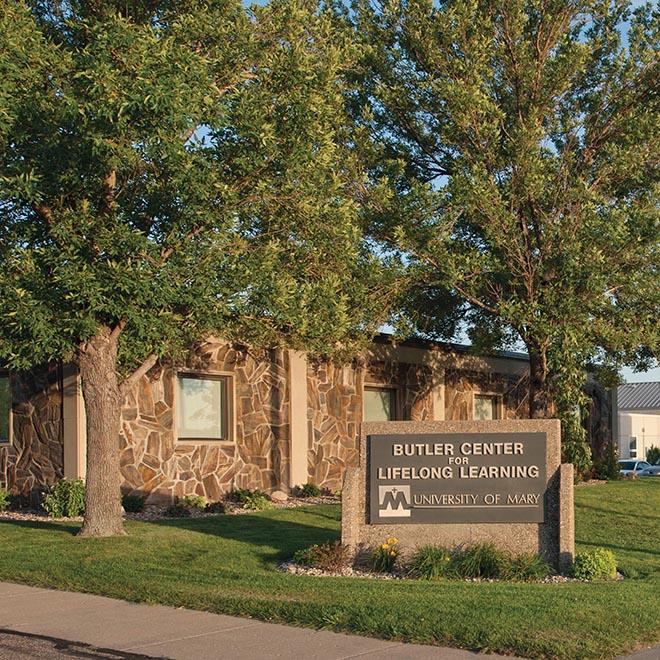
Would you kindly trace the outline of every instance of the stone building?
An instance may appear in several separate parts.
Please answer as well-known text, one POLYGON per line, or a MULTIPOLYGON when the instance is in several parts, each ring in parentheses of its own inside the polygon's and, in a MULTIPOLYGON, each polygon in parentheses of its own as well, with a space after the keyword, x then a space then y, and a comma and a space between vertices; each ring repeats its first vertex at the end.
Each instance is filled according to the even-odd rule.
MULTIPOLYGON (((331 490, 341 488, 344 469, 356 462, 359 425, 363 421, 400 420, 456 420, 525 418, 528 414, 528 364, 525 354, 507 353, 478 357, 462 346, 415 340, 393 345, 387 336, 380 336, 363 358, 346 367, 309 360, 305 354, 281 349, 257 351, 211 339, 200 347, 184 368, 156 367, 143 377, 124 402, 119 443, 123 491, 148 495, 152 502, 195 493, 213 501, 234 488, 286 489, 309 482, 331 490)), ((78 374, 72 365, 51 365, 25 374, 0 373, 0 483, 21 496, 32 495, 61 478, 85 477, 85 418, 78 374)))

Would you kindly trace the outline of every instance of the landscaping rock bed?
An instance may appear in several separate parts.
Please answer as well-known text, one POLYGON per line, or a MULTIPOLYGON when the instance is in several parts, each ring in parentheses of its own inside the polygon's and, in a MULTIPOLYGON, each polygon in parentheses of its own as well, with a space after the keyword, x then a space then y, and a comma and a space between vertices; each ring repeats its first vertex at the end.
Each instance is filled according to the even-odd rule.
MULTIPOLYGON (((48 521, 81 522, 83 517, 67 518, 51 518, 43 511, 35 509, 23 509, 19 510, 11 510, 0 512, 0 520, 31 521, 48 521)), ((290 496, 285 502, 270 501, 271 509, 289 509, 312 505, 327 504, 341 504, 340 498, 332 495, 322 495, 317 497, 296 497, 290 496)), ((228 501, 223 502, 225 509, 224 513, 191 507, 187 509, 189 513, 188 518, 202 518, 223 515, 238 515, 254 513, 254 511, 246 508, 235 502, 228 501)), ((146 505, 142 512, 125 512, 125 518, 135 520, 151 521, 163 519, 172 519, 176 517, 168 513, 168 506, 146 505)))
MULTIPOLYGON (((313 567, 299 565, 293 562, 284 562, 278 566, 281 571, 292 574, 319 577, 338 577, 361 578, 384 580, 406 580, 411 579, 406 574, 397 572, 389 573, 381 573, 347 566, 335 571, 328 571, 313 567)), ((589 583, 589 580, 584 580, 562 575, 554 574, 533 583, 538 584, 553 584, 573 582, 589 583)), ((455 582, 486 583, 509 582, 511 581, 479 578, 452 579, 445 578, 437 581, 442 583, 455 582)), ((616 581, 624 580, 624 576, 617 572, 616 581)))

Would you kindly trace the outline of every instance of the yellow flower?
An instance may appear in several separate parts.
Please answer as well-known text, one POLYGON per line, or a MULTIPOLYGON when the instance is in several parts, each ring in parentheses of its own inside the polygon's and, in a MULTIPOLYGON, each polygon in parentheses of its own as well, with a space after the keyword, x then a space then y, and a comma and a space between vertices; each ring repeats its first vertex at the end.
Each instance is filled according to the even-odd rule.
POLYGON ((387 543, 391 545, 398 543, 398 539, 397 539, 394 537, 390 537, 387 539, 387 543))
POLYGON ((389 547, 387 543, 383 543, 381 547, 383 550, 387 550, 389 547))
POLYGON ((391 552, 390 550, 390 555, 392 556, 396 556, 396 553, 393 549, 391 552))

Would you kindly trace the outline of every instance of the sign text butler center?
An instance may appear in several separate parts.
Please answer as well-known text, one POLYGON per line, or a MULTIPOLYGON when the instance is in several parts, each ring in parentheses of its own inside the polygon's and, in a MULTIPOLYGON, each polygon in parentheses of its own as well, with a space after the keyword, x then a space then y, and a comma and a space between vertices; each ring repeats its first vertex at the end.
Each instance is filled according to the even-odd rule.
POLYGON ((573 467, 560 464, 560 425, 558 420, 505 420, 498 421, 444 422, 391 422, 362 424, 359 467, 348 468, 343 494, 342 541, 354 551, 380 544, 384 538, 395 536, 408 551, 426 543, 453 546, 487 541, 516 554, 527 552, 537 553, 562 572, 570 566, 574 551, 573 522, 573 467))

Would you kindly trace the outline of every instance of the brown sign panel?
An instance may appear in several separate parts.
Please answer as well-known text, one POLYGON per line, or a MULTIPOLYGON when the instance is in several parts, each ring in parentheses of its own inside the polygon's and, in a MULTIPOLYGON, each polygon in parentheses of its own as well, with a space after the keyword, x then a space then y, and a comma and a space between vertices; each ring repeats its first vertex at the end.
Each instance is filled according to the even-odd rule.
POLYGON ((546 433, 462 433, 458 434, 368 435, 368 452, 370 483, 368 507, 371 524, 431 523, 461 523, 544 522, 546 480, 546 433))

